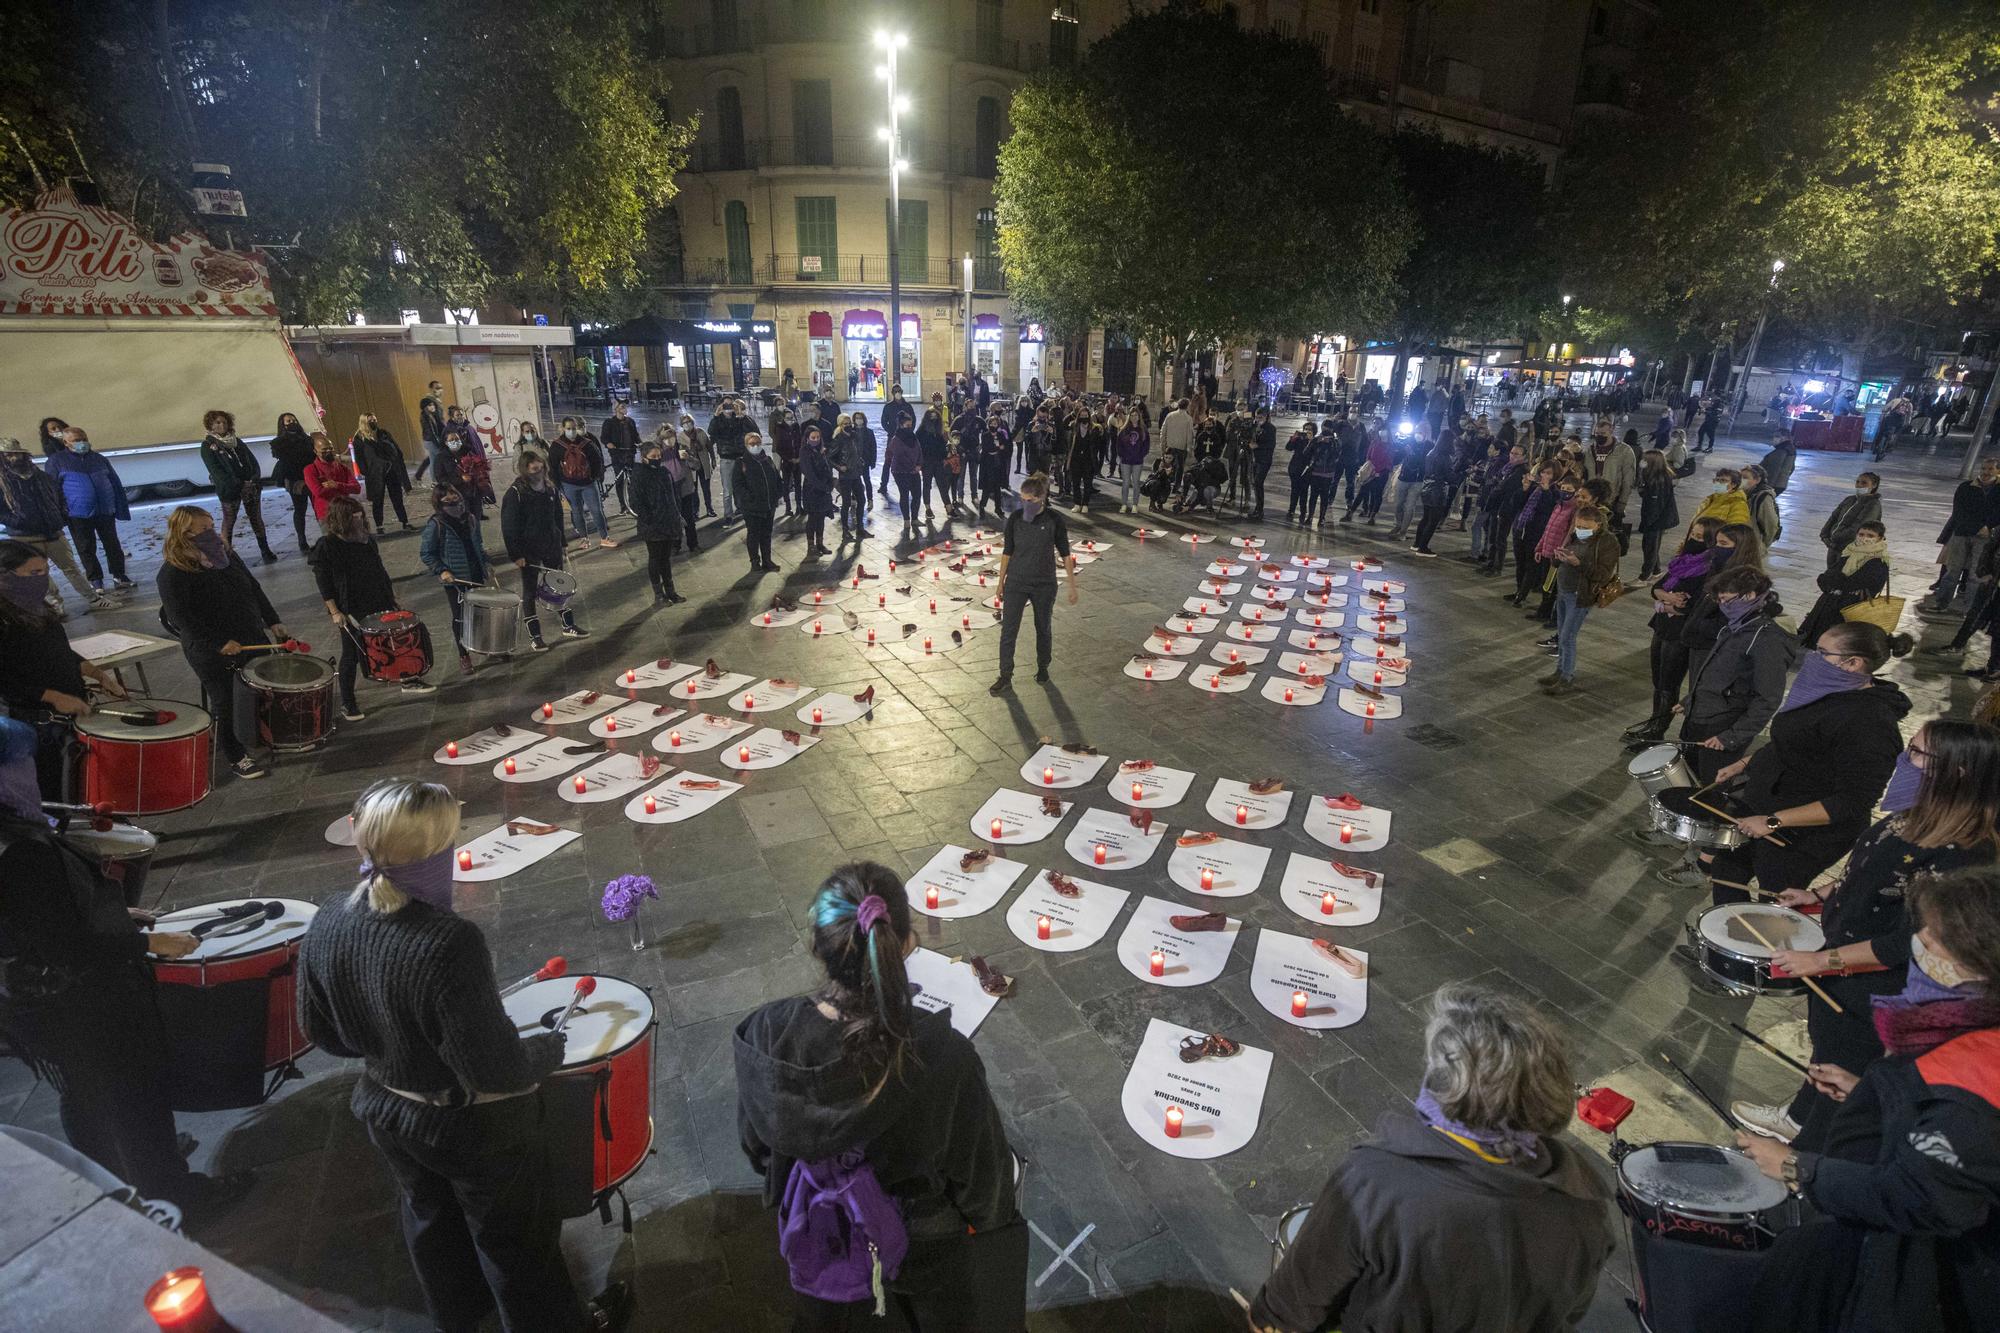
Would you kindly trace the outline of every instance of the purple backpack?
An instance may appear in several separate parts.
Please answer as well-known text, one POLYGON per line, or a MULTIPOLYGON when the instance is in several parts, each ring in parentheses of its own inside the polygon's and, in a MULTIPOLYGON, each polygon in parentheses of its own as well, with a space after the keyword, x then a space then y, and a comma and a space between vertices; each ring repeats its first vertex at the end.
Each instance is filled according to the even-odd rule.
POLYGON ((831 1158, 793 1163, 779 1211, 780 1250, 789 1267, 791 1284, 797 1292, 830 1302, 850 1302, 873 1299, 877 1316, 887 1313, 883 1281, 895 1278, 908 1251, 908 1237, 897 1205, 884 1190, 861 1150, 831 1158))

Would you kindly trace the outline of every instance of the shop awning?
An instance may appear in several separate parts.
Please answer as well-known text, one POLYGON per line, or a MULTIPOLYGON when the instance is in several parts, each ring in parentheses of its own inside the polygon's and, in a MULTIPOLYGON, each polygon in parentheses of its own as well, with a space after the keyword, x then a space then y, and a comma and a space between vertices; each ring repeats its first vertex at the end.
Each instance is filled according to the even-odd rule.
POLYGON ((693 345, 734 342, 747 339, 770 340, 776 338, 773 321, 719 317, 697 320, 677 319, 647 314, 610 328, 578 333, 575 345, 590 347, 620 346, 693 345))

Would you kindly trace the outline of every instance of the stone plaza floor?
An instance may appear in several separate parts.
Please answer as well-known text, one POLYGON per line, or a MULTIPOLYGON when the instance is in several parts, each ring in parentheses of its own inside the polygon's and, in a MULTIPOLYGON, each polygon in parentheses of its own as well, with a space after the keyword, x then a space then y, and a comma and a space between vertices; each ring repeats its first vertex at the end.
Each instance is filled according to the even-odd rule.
MULTIPOLYGON (((1217 982, 1184 990, 1151 986, 1119 966, 1111 937, 1072 955, 1022 945, 995 910, 956 922, 919 918, 923 944, 948 955, 983 954, 1019 982, 975 1037, 1014 1146, 1028 1161, 1025 1213, 1058 1242, 1095 1227, 1073 1256, 1090 1278, 1060 1267, 1032 1295, 1034 1329, 1220 1330, 1243 1326, 1228 1290, 1253 1291, 1269 1268, 1278 1216, 1314 1195, 1343 1152, 1418 1090, 1424 1002, 1441 983, 1471 979, 1540 1004, 1574 1038, 1577 1078, 1639 1099, 1627 1138, 1729 1141, 1725 1129, 1663 1069, 1666 1051, 1719 1096, 1772 1100, 1793 1086, 1789 1070, 1730 1031, 1731 1020, 1795 1043, 1802 1005, 1704 995, 1669 954, 1696 894, 1653 877, 1673 860, 1628 838, 1644 817, 1617 735, 1647 708, 1646 597, 1633 594, 1584 625, 1578 693, 1547 699, 1532 684, 1550 668, 1534 626, 1501 600, 1504 585, 1457 562, 1466 538, 1448 531, 1429 562, 1357 522, 1310 534, 1285 526, 1281 460, 1267 523, 1071 514, 1072 536, 1114 539, 1106 556, 1083 571, 1079 605, 1057 604, 1054 681, 1032 684, 1032 630, 1024 632, 1014 695, 991 699, 998 631, 929 661, 871 660, 856 645, 749 626, 777 591, 800 595, 827 578, 799 568, 802 535, 779 528, 780 575, 746 576, 739 527, 704 526, 702 554, 675 562, 685 605, 653 611, 638 543, 577 556, 592 637, 461 677, 447 664, 428 699, 363 684, 366 717, 311 755, 280 757, 265 781, 223 783, 197 808, 150 822, 163 839, 147 893, 163 907, 252 894, 324 899, 353 885, 356 858, 323 835, 368 782, 397 773, 449 782, 474 829, 520 815, 582 828, 582 839, 511 879, 459 889, 459 910, 485 930, 503 982, 555 955, 651 987, 660 1018, 653 1095, 655 1152, 627 1186, 634 1228, 572 1220, 563 1241, 581 1289, 631 1278, 643 1329, 779 1330, 790 1318, 774 1226, 737 1142, 730 1034, 744 1012, 815 984, 804 910, 823 873, 846 860, 873 859, 907 875, 945 843, 975 845, 967 819, 1048 736, 1196 772, 1187 800, 1159 816, 1175 829, 1204 824, 1200 803, 1215 778, 1278 776, 1296 793, 1353 791, 1395 813, 1390 845, 1359 860, 1387 875, 1380 918, 1334 934, 1370 955, 1369 1007, 1358 1025, 1318 1034, 1273 1019, 1250 995, 1248 930, 1217 982), (664 655, 877 696, 871 721, 830 729, 814 750, 777 769, 734 775, 746 790, 685 824, 647 828, 608 805, 567 805, 549 784, 516 786, 430 761, 436 747, 577 689, 607 689, 616 670, 664 655), (1256 531, 1270 557, 1379 555, 1408 590, 1406 715, 1372 728, 1327 704, 1297 709, 1122 674, 1151 628, 1176 611, 1228 537, 1256 531), (1241 1151, 1206 1162, 1169 1158, 1139 1141, 1120 1113, 1119 1090, 1140 1037, 1153 1017, 1228 1034, 1276 1053, 1257 1135, 1241 1151), (661 884, 640 953, 597 907, 606 880, 642 870, 661 884), (1220 533, 1215 545, 1131 539, 1138 524, 1220 533)), ((386 1175, 346 1106, 357 1065, 315 1052, 268 1103, 251 1111, 182 1116, 203 1169, 257 1168, 256 1191, 202 1241, 357 1329, 426 1327, 386 1175)), ((1908 447, 1882 467, 1898 593, 1922 592, 1965 436, 1933 455, 1908 447)), ((1805 454, 1783 506, 1786 532, 1771 563, 1791 618, 1804 614, 1822 559, 1816 531, 1866 456, 1805 454)), ((323 653, 334 638, 274 500, 265 502, 281 563, 253 568, 294 631, 323 653)), ((152 582, 165 507, 148 505, 133 524, 140 590, 127 607, 73 627, 154 629, 152 582)), ((1918 700, 1910 726, 1975 694, 1952 661, 1908 659, 1887 672, 1918 700)), ((444 600, 417 565, 415 535, 382 539, 401 596, 447 641, 444 600)), ((57 1133, 54 1096, 12 1061, 0 1066, 0 1117, 57 1133)), ((1629 1262, 1621 1241, 1585 1328, 1628 1329, 1629 1262)), ((1247 927, 1298 928, 1276 894, 1280 857, 1258 892, 1225 904, 1247 927)), ((193 680, 176 655, 149 664, 156 695, 192 699, 193 680)), ((1294 819, 1257 839, 1275 852, 1323 853, 1294 819)), ((1159 861, 1117 886, 1184 902, 1159 861)), ((1008 856, 1085 875, 1052 839, 1008 856)), ((1684 520, 1707 491, 1707 467, 1678 487, 1684 520)), ((1763 443, 1737 442, 1712 461, 1753 461, 1763 443)), ((898 523, 878 501, 877 541, 893 540, 898 523)), ((1578 1125, 1576 1139, 1602 1159, 1605 1136, 1578 1125)), ((1055 1260, 1038 1240, 1031 1274, 1055 1260)))

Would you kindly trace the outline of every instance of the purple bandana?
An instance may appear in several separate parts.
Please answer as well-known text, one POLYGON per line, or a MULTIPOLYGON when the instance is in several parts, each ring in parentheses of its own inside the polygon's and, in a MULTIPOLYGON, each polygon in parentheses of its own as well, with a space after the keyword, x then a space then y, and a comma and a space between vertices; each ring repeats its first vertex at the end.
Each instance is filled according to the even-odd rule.
POLYGON ((383 876, 404 893, 441 911, 452 912, 455 847, 448 845, 431 856, 408 864, 377 866, 364 855, 360 870, 363 879, 370 879, 377 875, 383 876))
POLYGON ((1684 581, 1697 577, 1706 572, 1710 559, 1710 552, 1703 550, 1675 557, 1669 564, 1666 576, 1659 585, 1666 590, 1674 590, 1684 581))
POLYGON ((1897 756, 1896 764, 1880 802, 1881 808, 1888 813, 1902 813, 1915 806, 1921 786, 1924 771, 1918 768, 1906 750, 1897 756))
POLYGON ((1818 651, 1811 651, 1804 660, 1787 696, 1777 711, 1783 712, 1806 706, 1828 696, 1865 688, 1872 683, 1872 677, 1842 670, 1818 651))
POLYGON ((1414 1103, 1416 1111, 1431 1127, 1476 1143, 1491 1155, 1500 1157, 1511 1163, 1522 1164, 1533 1162, 1541 1155, 1542 1149, 1540 1136, 1530 1132, 1503 1129, 1481 1130, 1466 1126, 1449 1118, 1428 1088, 1423 1087, 1414 1103))

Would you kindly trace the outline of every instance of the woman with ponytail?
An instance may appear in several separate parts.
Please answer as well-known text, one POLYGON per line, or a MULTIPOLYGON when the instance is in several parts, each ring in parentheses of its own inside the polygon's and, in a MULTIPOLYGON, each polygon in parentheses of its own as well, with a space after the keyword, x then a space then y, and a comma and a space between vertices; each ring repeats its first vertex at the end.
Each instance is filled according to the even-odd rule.
MULTIPOLYGON (((787 1205, 781 1221, 787 1236, 810 1221, 793 1213, 794 1201, 836 1171, 854 1173, 856 1195, 879 1187, 899 1214, 908 1249, 897 1268, 882 1264, 882 1301, 894 1300, 913 1330, 1023 1328, 1027 1236, 1018 1211, 1014 1158, 973 1043, 950 1027, 949 1014, 917 1008, 903 962, 917 945, 906 888, 892 871, 875 863, 857 863, 837 868, 820 887, 809 911, 812 952, 827 976, 815 993, 772 1002, 750 1014, 736 1029, 734 1044, 741 1141, 753 1167, 764 1177, 766 1206, 787 1205)), ((797 1297, 795 1330, 844 1329, 874 1308, 873 1303, 826 1300, 806 1288, 823 1285, 788 1251, 797 1297)))

